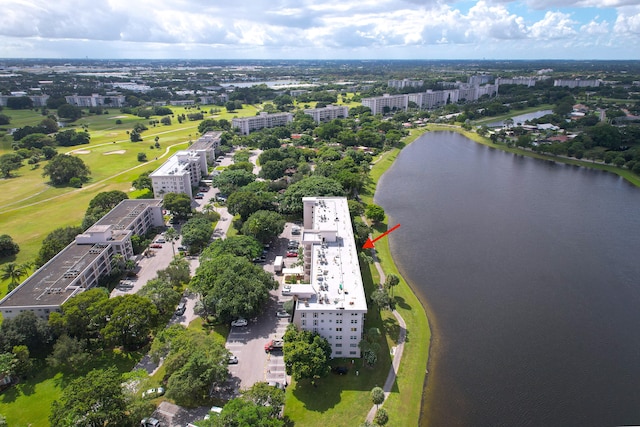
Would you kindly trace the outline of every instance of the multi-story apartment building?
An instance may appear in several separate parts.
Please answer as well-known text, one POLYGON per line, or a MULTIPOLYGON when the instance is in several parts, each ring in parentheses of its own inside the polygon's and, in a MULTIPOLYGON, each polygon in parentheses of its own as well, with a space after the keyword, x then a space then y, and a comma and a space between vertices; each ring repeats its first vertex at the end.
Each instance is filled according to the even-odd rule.
POLYGON ((594 80, 570 79, 555 79, 554 82, 554 86, 558 87, 559 86, 572 88, 581 87, 599 87, 601 80, 596 79, 594 80))
POLYGON ((291 292, 294 296, 293 322, 301 329, 316 332, 329 341, 332 351, 332 357, 356 358, 362 356, 358 344, 363 337, 363 330, 367 307, 354 236, 346 198, 342 197, 303 197, 304 214, 302 240, 304 261, 303 276, 306 284, 292 285, 291 292))
POLYGON ((124 106, 126 101, 124 95, 105 95, 93 94, 89 96, 72 95, 64 97, 67 103, 80 107, 96 107, 100 106, 109 107, 114 107, 118 108, 124 106))
POLYGON ((9 98, 17 97, 26 96, 32 101, 34 107, 42 107, 46 106, 46 103, 50 95, 29 95, 23 94, 25 95, 0 95, 0 106, 6 107, 9 98))
POLYGON ((532 77, 522 77, 504 78, 498 77, 495 81, 496 85, 508 84, 517 85, 524 85, 528 87, 533 87, 536 83, 536 78, 532 77))
POLYGON ((424 85, 424 81, 422 80, 402 79, 404 80, 389 80, 388 82, 388 86, 393 88, 402 89, 408 87, 420 87, 424 85))
POLYGON ((487 84, 493 79, 493 75, 481 74, 477 74, 479 75, 474 75, 470 76, 467 83, 473 86, 478 86, 482 85, 487 84))
POLYGON ((343 118, 348 117, 348 106, 337 106, 331 105, 322 108, 306 109, 304 111, 305 114, 311 115, 316 123, 320 123, 325 122, 339 118, 343 118))
POLYGON ((155 198, 162 199, 166 193, 183 193, 193 198, 193 187, 197 187, 203 177, 208 174, 208 164, 213 161, 215 154, 215 149, 219 146, 221 132, 207 132, 186 150, 178 151, 159 167, 149 175, 152 181, 152 186, 155 198))
POLYGON ((12 318, 25 311, 32 311, 40 317, 47 319, 51 312, 59 311, 62 304, 79 293, 96 286, 100 278, 110 273, 112 268, 111 259, 116 254, 122 255, 125 260, 133 257, 131 235, 143 235, 152 227, 161 226, 165 223, 162 214, 162 201, 153 199, 122 200, 123 201, 82 234, 76 236, 75 240, 35 272, 0 301, 0 311, 5 319, 12 318))
POLYGON ((286 113, 281 113, 269 114, 265 112, 261 112, 259 115, 255 116, 240 118, 232 118, 232 128, 239 130, 242 135, 248 135, 253 131, 265 128, 270 128, 278 126, 283 126, 293 121, 293 114, 285 112, 286 113))
POLYGON ((484 95, 495 96, 498 91, 498 84, 478 86, 467 84, 458 84, 456 89, 448 89, 435 91, 431 90, 415 93, 399 95, 390 95, 386 94, 382 97, 362 98, 362 105, 370 108, 373 114, 382 114, 387 106, 390 111, 397 110, 407 110, 409 101, 416 103, 419 109, 431 109, 451 103, 456 103, 460 101, 474 101, 484 95))
POLYGON ((408 107, 408 102, 409 100, 408 95, 404 94, 400 95, 395 95, 385 94, 381 97, 363 98, 361 101, 362 105, 370 108, 373 115, 374 114, 383 114, 386 106, 390 111, 397 110, 406 110, 408 107))

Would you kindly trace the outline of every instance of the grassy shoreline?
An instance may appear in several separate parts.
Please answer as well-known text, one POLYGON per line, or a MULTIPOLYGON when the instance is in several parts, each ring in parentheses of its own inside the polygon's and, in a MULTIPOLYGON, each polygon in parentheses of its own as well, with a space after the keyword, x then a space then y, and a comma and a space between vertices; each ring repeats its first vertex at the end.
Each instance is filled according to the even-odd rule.
MULTIPOLYGON (((391 425, 418 425, 421 413, 421 405, 407 404, 407 402, 423 402, 423 393, 432 335, 429 320, 426 313, 425 308, 410 285, 403 277, 395 263, 387 239, 382 239, 375 243, 378 258, 385 274, 394 274, 400 277, 400 284, 393 289, 397 310, 405 320, 407 327, 407 336, 402 359, 394 388, 384 405, 388 412, 391 425)), ((382 176, 391 166, 400 152, 401 148, 395 148, 382 154, 377 160, 370 172, 371 180, 362 193, 361 198, 366 203, 372 203, 378 182, 382 176)), ((428 129, 414 129, 409 136, 404 140, 405 146, 414 141, 428 129)), ((375 266, 369 265, 375 283, 379 283, 379 277, 375 266)), ((374 235, 379 235, 388 227, 384 224, 375 230, 374 235)), ((391 313, 384 313, 384 317, 392 317, 391 313)))

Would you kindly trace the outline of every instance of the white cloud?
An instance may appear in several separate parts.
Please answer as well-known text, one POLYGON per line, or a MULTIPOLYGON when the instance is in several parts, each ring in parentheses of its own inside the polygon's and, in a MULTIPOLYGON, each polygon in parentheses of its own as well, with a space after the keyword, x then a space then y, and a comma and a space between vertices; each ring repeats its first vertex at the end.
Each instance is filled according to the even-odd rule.
MULTIPOLYGON (((354 51, 372 58, 411 54, 423 58, 422 46, 431 56, 435 46, 448 45, 456 48, 443 52, 450 54, 485 56, 483 52, 499 54, 506 45, 518 47, 525 54, 532 54, 531 49, 537 49, 538 57, 548 57, 550 48, 556 43, 562 55, 572 51, 565 46, 591 46, 593 52, 605 46, 609 56, 613 38, 624 39, 626 46, 636 46, 640 40, 640 11, 636 5, 639 0, 478 0, 473 4, 444 0, 274 0, 245 0, 233 2, 202 0, 105 0, 88 5, 86 0, 3 0, 3 13, 0 17, 0 35, 7 43, 0 44, 0 56, 24 56, 26 52, 62 52, 69 46, 66 56, 75 56, 78 49, 86 49, 87 40, 99 47, 92 52, 106 57, 111 52, 144 52, 177 56, 185 54, 212 55, 237 51, 245 55, 267 55, 290 54, 352 57, 354 51), (557 8, 590 7, 617 7, 618 18, 613 24, 593 16, 578 21, 579 14, 557 8), (538 21, 532 21, 528 16, 515 13, 512 6, 525 1, 529 7, 551 9, 538 21), (20 51, 19 45, 32 47, 20 51)), ((640 53, 628 51, 625 57, 638 58, 640 53)))

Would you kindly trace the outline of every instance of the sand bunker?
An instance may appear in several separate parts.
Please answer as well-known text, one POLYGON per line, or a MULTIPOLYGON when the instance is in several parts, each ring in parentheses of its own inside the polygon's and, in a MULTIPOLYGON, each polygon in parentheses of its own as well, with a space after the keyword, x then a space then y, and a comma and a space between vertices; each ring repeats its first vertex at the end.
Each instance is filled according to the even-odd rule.
POLYGON ((117 116, 109 117, 109 119, 118 119, 125 118, 128 116, 124 115, 121 115, 117 116))
POLYGON ((69 154, 77 154, 79 155, 84 154, 88 154, 92 151, 88 150, 76 150, 74 151, 73 151, 69 154))
POLYGON ((117 151, 113 151, 104 153, 104 155, 121 154, 123 154, 127 151, 125 150, 115 150, 117 151))

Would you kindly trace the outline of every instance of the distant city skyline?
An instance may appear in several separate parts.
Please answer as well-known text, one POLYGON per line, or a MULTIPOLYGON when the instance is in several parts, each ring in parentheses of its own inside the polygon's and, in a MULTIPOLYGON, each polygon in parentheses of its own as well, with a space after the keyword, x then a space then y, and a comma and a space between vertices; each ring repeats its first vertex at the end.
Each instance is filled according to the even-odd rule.
POLYGON ((247 0, 232 2, 197 0, 106 0, 99 2, 80 0, 4 0, 0 22, 0 58, 185 59, 605 59, 640 59, 640 0, 497 0, 493 1, 403 0, 314 0, 247 0))

